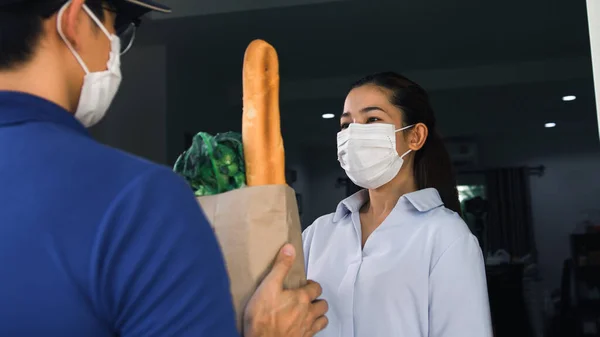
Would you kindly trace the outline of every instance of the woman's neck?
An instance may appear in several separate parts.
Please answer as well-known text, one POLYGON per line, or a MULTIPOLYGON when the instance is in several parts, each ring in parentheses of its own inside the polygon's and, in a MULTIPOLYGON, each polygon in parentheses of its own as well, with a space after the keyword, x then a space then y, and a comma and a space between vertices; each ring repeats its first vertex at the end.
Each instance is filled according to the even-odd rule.
POLYGON ((392 181, 377 189, 369 190, 369 201, 361 208, 360 215, 362 238, 362 247, 364 247, 368 238, 383 222, 393 210, 401 196, 408 193, 416 191, 416 185, 413 178, 403 179, 397 175, 392 181))
POLYGON ((372 217, 376 219, 385 219, 391 212, 396 205, 401 196, 413 192, 417 190, 416 184, 412 176, 402 177, 399 175, 391 181, 378 189, 369 190, 369 201, 362 210, 367 213, 372 217))

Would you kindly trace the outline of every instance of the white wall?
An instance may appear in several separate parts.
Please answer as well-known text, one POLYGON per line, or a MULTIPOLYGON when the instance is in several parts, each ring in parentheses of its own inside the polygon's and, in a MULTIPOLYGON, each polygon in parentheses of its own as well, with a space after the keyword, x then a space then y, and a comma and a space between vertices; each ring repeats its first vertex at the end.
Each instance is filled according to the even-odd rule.
POLYGON ((595 87, 595 91, 599 131, 600 129, 600 3, 596 0, 587 0, 588 21, 589 27, 590 43, 595 87))
POLYGON ((166 46, 136 46, 122 58, 123 81, 120 90, 105 119, 91 130, 92 135, 101 142, 159 163, 167 163, 166 132, 167 93, 166 88, 166 46))

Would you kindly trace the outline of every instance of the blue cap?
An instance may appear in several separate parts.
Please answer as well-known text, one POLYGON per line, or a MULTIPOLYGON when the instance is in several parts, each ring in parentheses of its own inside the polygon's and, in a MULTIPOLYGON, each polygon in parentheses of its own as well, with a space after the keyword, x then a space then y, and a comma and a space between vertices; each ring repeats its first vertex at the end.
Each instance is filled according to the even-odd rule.
MULTIPOLYGON (((108 0, 106 1, 112 4, 121 12, 126 13, 129 17, 138 18, 151 11, 155 11, 163 13, 170 13, 172 9, 155 1, 149 0, 108 0)), ((10 5, 16 5, 20 3, 26 4, 27 3, 44 2, 48 0, 0 0, 0 10, 3 6, 10 5)), ((66 3, 66 0, 62 3, 66 3)))
POLYGON ((168 7, 157 2, 149 0, 112 0, 111 2, 121 10, 121 9, 127 12, 131 15, 135 17, 138 17, 147 13, 147 12, 154 11, 164 13, 170 13, 171 9, 168 7), (134 13, 138 14, 132 15, 134 13))

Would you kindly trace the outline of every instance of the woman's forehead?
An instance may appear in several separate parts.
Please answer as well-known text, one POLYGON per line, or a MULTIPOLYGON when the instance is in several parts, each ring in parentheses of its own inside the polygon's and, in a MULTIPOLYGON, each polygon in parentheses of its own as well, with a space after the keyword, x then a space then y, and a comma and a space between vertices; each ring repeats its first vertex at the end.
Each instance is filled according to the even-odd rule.
POLYGON ((372 85, 366 85, 352 89, 346 98, 344 106, 344 112, 351 112, 354 110, 359 110, 366 106, 375 106, 388 107, 391 105, 388 94, 384 88, 380 88, 372 85))

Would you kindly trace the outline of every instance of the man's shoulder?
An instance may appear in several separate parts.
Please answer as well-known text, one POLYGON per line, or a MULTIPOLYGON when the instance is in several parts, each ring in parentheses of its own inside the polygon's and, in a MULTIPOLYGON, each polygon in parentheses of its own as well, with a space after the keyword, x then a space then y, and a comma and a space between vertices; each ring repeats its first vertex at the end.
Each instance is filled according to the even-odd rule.
POLYGON ((88 209, 94 209, 90 217, 99 216, 117 203, 128 205, 134 202, 125 196, 133 194, 149 194, 143 199, 146 203, 160 201, 149 200, 151 195, 158 194, 163 198, 184 196, 192 199, 193 194, 186 182, 168 167, 98 142, 90 137, 72 132, 65 132, 64 128, 51 124, 41 124, 28 126, 40 136, 33 139, 24 139, 30 150, 18 164, 23 167, 36 167, 32 172, 34 176, 28 178, 45 184, 38 194, 41 199, 60 193, 64 196, 61 200, 57 200, 51 204, 76 204, 88 209), (48 176, 52 176, 52 181, 48 182, 48 176), (66 191, 65 186, 70 187, 66 191))
MULTIPOLYGON (((73 130, 60 124, 40 122, 38 123, 25 123, 12 129, 12 133, 5 135, 11 137, 15 143, 19 143, 20 153, 18 164, 38 167, 45 172, 51 173, 54 179, 68 178, 70 180, 85 180, 85 185, 93 184, 106 186, 114 184, 118 185, 132 180, 146 172, 159 170, 166 171, 171 170, 164 166, 116 148, 100 143, 88 135, 73 130)), ((12 152, 18 153, 14 145, 3 144, 8 147, 0 156, 8 155, 12 152)))
POLYGON ((77 163, 75 168, 79 174, 92 177, 104 177, 92 183, 100 185, 112 185, 118 188, 123 188, 145 178, 155 178, 159 176, 172 182, 181 180, 177 174, 173 172, 171 168, 130 153, 97 142, 91 139, 81 142, 76 146, 69 150, 77 163))
MULTIPOLYGON (((163 203, 169 203, 167 199, 183 197, 193 199, 193 192, 185 180, 168 167, 125 152, 123 151, 100 145, 98 149, 98 158, 104 162, 102 166, 111 171, 109 179, 105 179, 102 183, 110 185, 122 195, 148 194, 143 198, 147 200, 153 199, 150 196, 155 194, 164 199, 163 203)), ((128 202, 127 197, 123 200, 128 202)))
POLYGON ((102 144, 92 140, 81 145, 78 150, 80 151, 77 157, 84 159, 83 163, 89 165, 89 169, 100 169, 110 166, 115 168, 111 170, 111 174, 136 176, 145 172, 158 170, 162 171, 171 170, 167 167, 136 155, 102 144), (96 165, 99 163, 103 165, 96 165))

